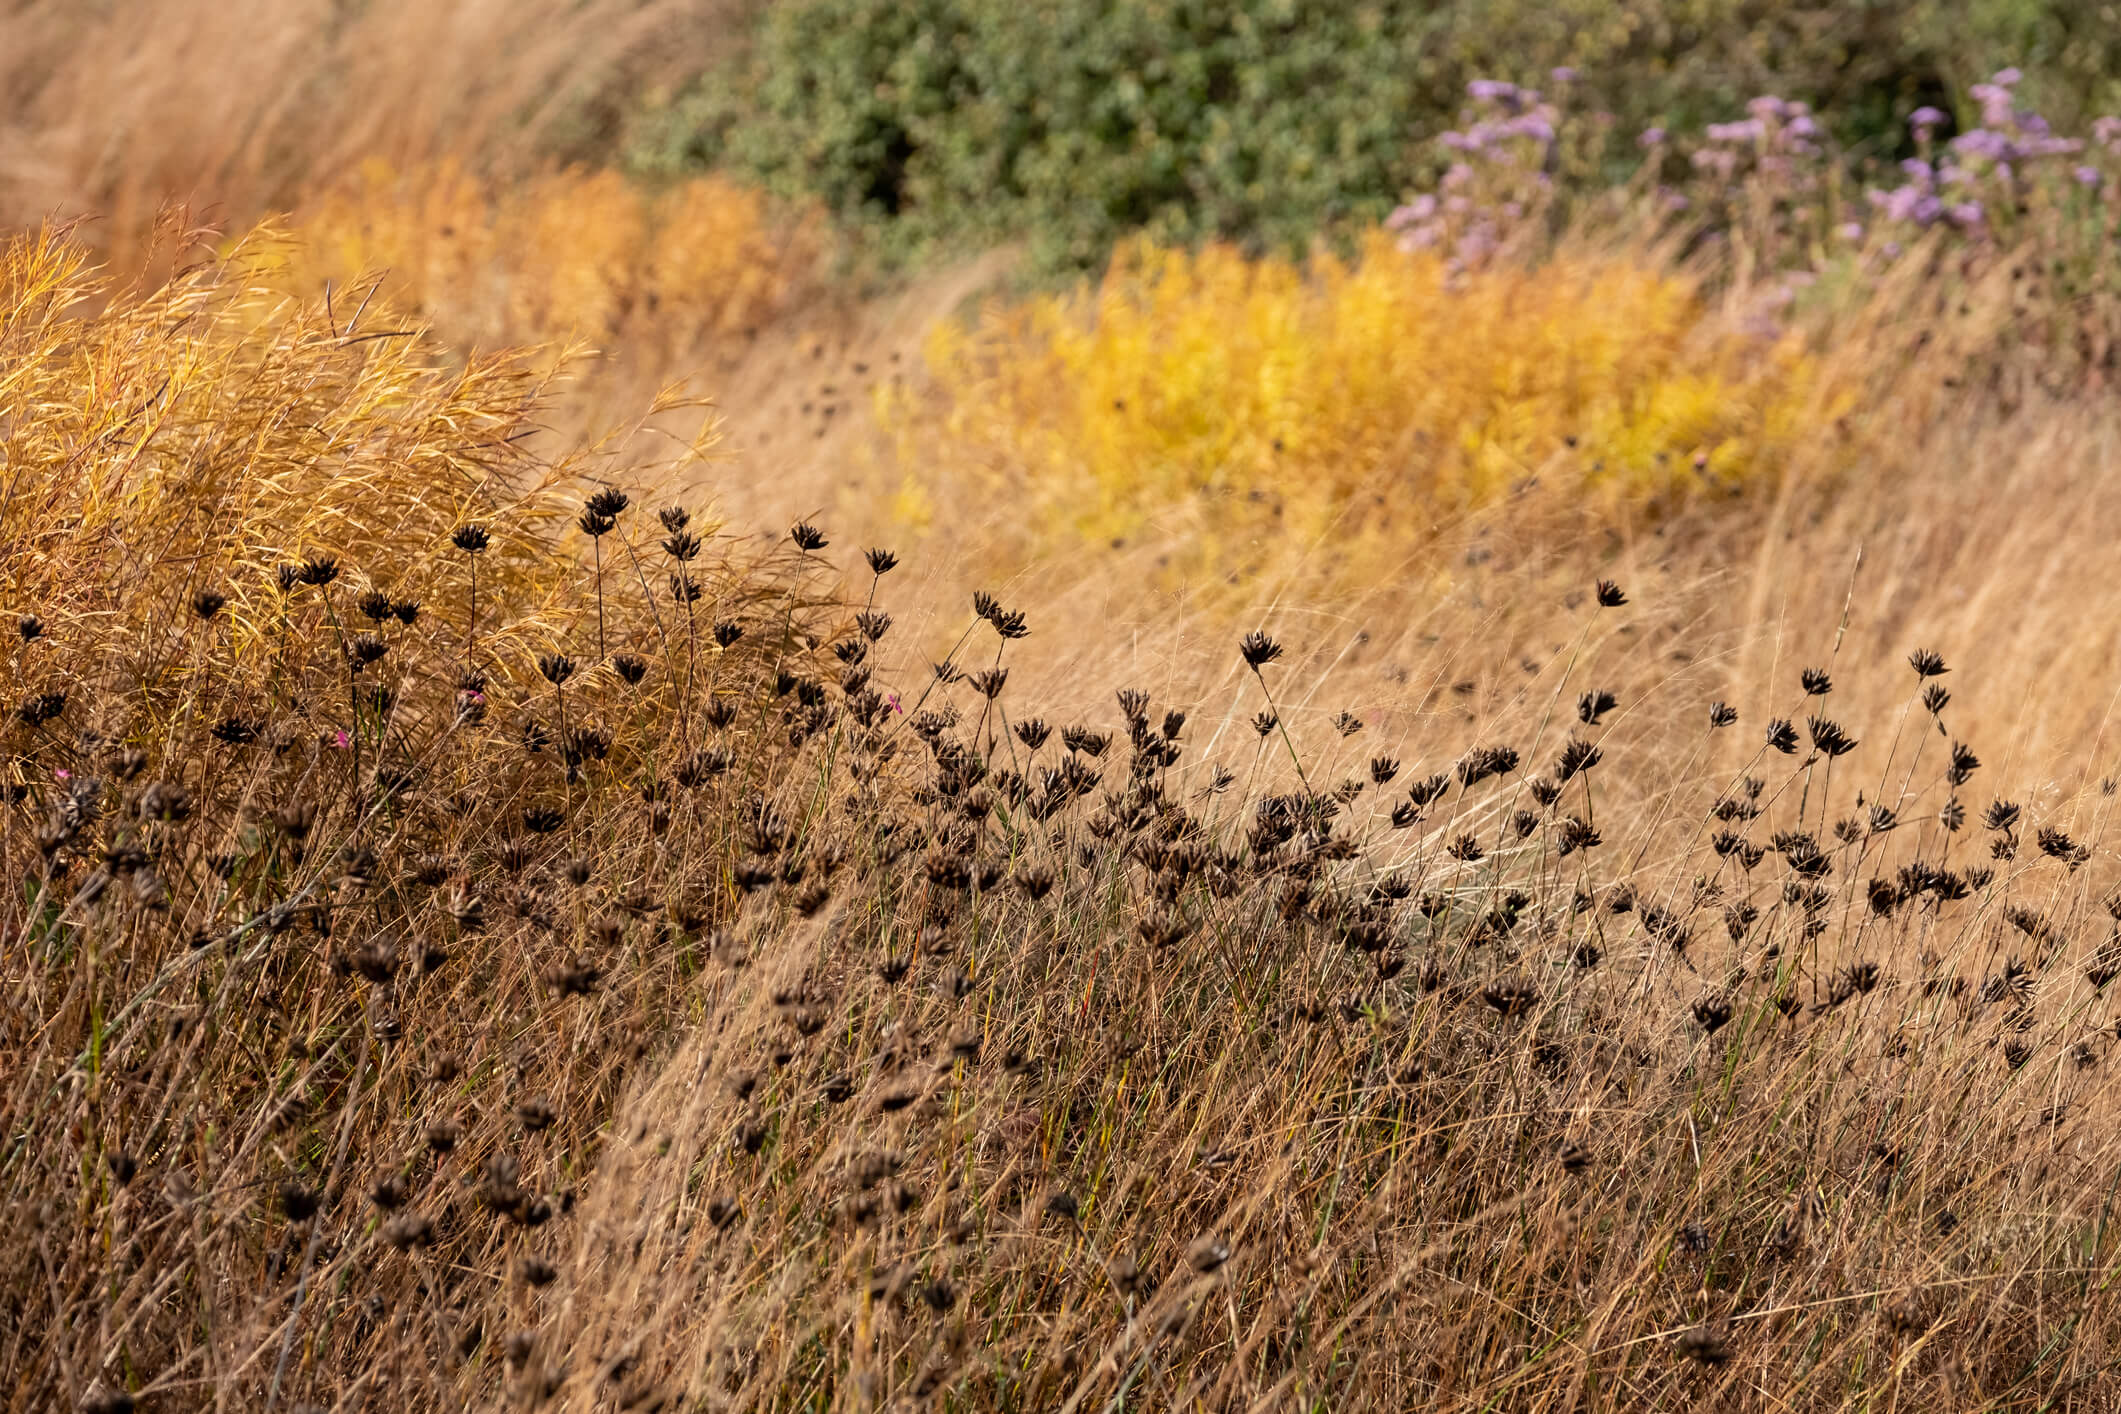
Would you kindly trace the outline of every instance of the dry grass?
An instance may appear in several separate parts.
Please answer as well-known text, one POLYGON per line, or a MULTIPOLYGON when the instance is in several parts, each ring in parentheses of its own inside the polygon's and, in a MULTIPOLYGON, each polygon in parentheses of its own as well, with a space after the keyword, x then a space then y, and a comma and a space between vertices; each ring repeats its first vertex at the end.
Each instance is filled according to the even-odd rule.
POLYGON ((351 7, 328 0, 159 0, 147 5, 68 0, 29 0, 0 17, 0 131, 8 138, 0 168, 0 215, 17 227, 60 215, 95 214, 97 243, 122 255, 133 255, 164 203, 180 199, 234 227, 300 202, 373 158, 403 170, 455 156, 482 171, 522 172, 607 123, 647 85, 670 79, 740 32, 745 0, 378 0, 351 7))
MULTIPOLYGON (((694 219, 631 196, 554 225, 600 178, 550 178, 521 194, 413 177, 309 208, 336 248, 171 238, 172 282, 112 287, 67 232, 13 241, 0 262, 0 605, 13 618, 0 726, 0 1408, 912 1408, 2104 1409, 2112 1403, 2114 1075, 2116 591, 2094 573, 2121 532, 2121 448, 2099 400, 2096 313, 2040 294, 2020 262, 1908 262, 1790 317, 1810 343, 1739 345, 1757 290, 1674 277, 1647 248, 1534 272, 1501 261, 1454 288, 1390 255, 1321 274, 1144 256, 1090 321, 1060 302, 956 332, 885 466, 921 475, 925 528, 860 495, 775 403, 724 484, 753 520, 837 508, 816 549, 718 527, 698 442, 646 435, 702 410, 663 399, 615 436, 576 441, 552 359, 438 348, 357 276, 381 263, 460 345, 576 331, 684 360, 697 329, 788 297, 720 273, 772 270, 744 195, 701 186, 717 248, 668 246, 694 219), (1305 533, 1271 530, 1222 492, 1273 486, 1305 533), (907 564, 872 574, 851 529, 891 534, 907 564), (1631 483, 1585 513, 1598 452, 1631 483), (1677 494, 1702 451, 1722 494, 1677 494)), ((495 81, 446 99, 444 25, 517 25, 522 7, 385 5, 330 23, 324 6, 162 11, 240 63, 121 62, 115 11, 95 53, 62 54, 55 9, 17 15, 27 204, 101 203, 129 230, 173 191, 264 203, 311 197, 373 153, 414 174, 531 164, 524 103, 682 5, 551 7, 495 81), (68 125, 99 101, 135 139, 106 147, 68 125)))
POLYGON ((2121 531, 2093 490, 2118 468, 2096 408, 1939 416, 1918 386, 1946 365, 1906 362, 1907 469, 1815 497, 1799 483, 1583 535, 1549 487, 1442 525, 1380 589, 1277 604, 1270 578, 1241 624, 1147 590, 1140 551, 1037 571, 1017 588, 1031 636, 1005 639, 1009 607, 972 615, 944 562, 872 576, 848 544, 767 546, 653 524, 679 473, 533 436, 542 385, 520 358, 459 368, 382 317, 266 295, 243 259, 200 267, 171 289, 87 300, 78 251, 55 238, 11 249, 0 379, 34 415, 8 422, 7 603, 37 617, 8 652, 3 1132, 7 1407, 378 1406, 957 1407, 2100 1407, 2111 1361, 2111 1010, 2110 593, 2067 573, 2121 531), (562 535, 552 512, 610 481, 639 501, 562 535), (1253 670, 1236 639, 1256 621, 1287 647, 1253 670), (474 561, 451 537, 469 519, 501 542, 474 561), (1926 646, 1953 671, 1919 679, 1906 655, 1926 646), (1773 717, 1796 723, 1790 754, 1764 741, 1773 717))

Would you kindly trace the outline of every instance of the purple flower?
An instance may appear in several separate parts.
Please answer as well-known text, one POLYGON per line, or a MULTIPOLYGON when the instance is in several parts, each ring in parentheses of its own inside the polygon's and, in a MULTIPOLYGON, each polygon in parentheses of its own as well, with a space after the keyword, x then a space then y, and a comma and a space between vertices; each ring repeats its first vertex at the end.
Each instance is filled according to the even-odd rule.
POLYGON ((53 772, 53 776, 56 781, 63 782, 70 780, 71 776, 71 772, 64 768, 54 768, 53 772))
POLYGON ((1952 205, 1947 213, 1954 224, 1964 228, 1968 228, 1980 225, 1984 215, 1981 203, 1977 201, 1968 201, 1952 205))
MULTIPOLYGON (((1651 127, 1644 130, 1637 139, 1638 145, 1646 149, 1660 147, 1666 140, 1666 131, 1661 127, 1651 127)), ((2116 119, 2117 128, 2121 128, 2121 119, 2116 119)))
POLYGON ((1747 111, 1757 120, 1765 121, 1770 118, 1782 118, 1788 113, 1787 106, 1781 98, 1770 95, 1763 95, 1750 100, 1747 105, 1747 111))
POLYGON ((1794 116, 1787 125, 1785 131, 1792 138, 1802 140, 1816 137, 1820 131, 1816 120, 1807 114, 1800 114, 1794 116))
POLYGON ((1992 82, 1997 85, 2007 87, 2014 85, 2021 81, 2023 76, 2020 70, 2015 67, 2007 67, 1992 75, 1992 82))
POLYGON ((1919 182, 1926 185, 1936 178, 1930 162, 1917 158, 1904 159, 1899 165, 1902 171, 1919 182))
POLYGON ((2012 97, 2007 88, 1993 84, 1976 84, 1970 88, 1969 93, 1981 106, 1984 124, 1993 127, 2002 127, 2011 123, 2014 116, 2012 97))
POLYGON ((1843 239, 1851 243, 1860 243, 1865 235, 1864 227, 1858 222, 1851 221, 1843 223, 1837 230, 1843 239))
POLYGON ((1947 115, 1935 107, 1925 105, 1917 109, 1908 118, 1909 126, 1919 132, 1937 127, 1946 121, 1947 115))
POLYGON ((1750 143, 1759 141, 1764 135, 1765 129, 1763 124, 1757 117, 1744 120, 1718 124, 1709 124, 1705 129, 1705 135, 1711 142, 1750 143))
POLYGON ((335 733, 333 744, 336 749, 347 749, 350 745, 350 739, 348 734, 345 730, 341 729, 335 733))
POLYGON ((1576 69, 1566 66, 1559 66, 1550 70, 1550 77, 1555 83, 1565 84, 1573 81, 1579 76, 1576 69))
POLYGON ((1955 136, 1949 144, 1953 151, 1995 161, 2006 160, 2013 152, 2013 145, 2006 135, 1983 126, 1955 136))
POLYGON ((2098 168, 2085 164, 2080 164, 2073 168, 2073 177, 2080 185, 2090 189, 2098 189, 2103 184, 2103 175, 2098 168))
POLYGON ((2080 151, 2083 146, 2082 140, 2057 137, 2037 132, 2022 139, 2016 144, 2018 156, 2046 156, 2071 154, 2080 151))
POLYGON ((2121 117, 2108 115, 2095 119, 2091 128, 2094 139, 2104 146, 2113 147, 2121 144, 2121 117))
POLYGON ((1880 210, 1886 220, 1896 223, 1911 223, 1923 226, 1931 225, 1943 210, 1942 202, 1917 185, 1905 184, 1888 192, 1874 189, 1866 193, 1870 205, 1880 210))
POLYGON ((1437 208, 1437 198, 1431 192, 1418 195, 1414 200, 1395 209, 1388 217, 1385 223, 1387 229, 1398 230, 1433 218, 1437 208))

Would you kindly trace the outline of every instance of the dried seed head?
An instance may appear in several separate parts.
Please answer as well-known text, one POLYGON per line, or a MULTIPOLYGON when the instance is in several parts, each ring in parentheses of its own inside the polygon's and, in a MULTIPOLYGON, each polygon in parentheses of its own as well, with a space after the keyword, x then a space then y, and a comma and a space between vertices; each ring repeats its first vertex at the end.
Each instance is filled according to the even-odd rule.
POLYGON ((289 1181, 282 1184, 278 1192, 279 1203, 283 1213, 291 1222, 303 1222, 314 1216, 320 1205, 319 1198, 316 1192, 295 1181, 289 1181))
POLYGON ((202 589, 193 596, 191 606, 196 617, 202 620, 212 619, 224 608, 227 602, 226 595, 212 589, 202 589))
POLYGON ((1697 999, 1692 1005, 1691 1010, 1694 1020, 1708 1033, 1712 1034, 1730 1021, 1734 1012, 1730 1000, 1719 994, 1710 994, 1697 999))
POLYGON ((1712 703, 1709 713, 1710 726, 1716 730, 1735 724, 1738 719, 1738 711, 1721 700, 1712 703))
POLYGON ((1244 637, 1240 643, 1240 653, 1245 663, 1256 671, 1262 667, 1279 659, 1282 654, 1281 646, 1262 632, 1255 630, 1244 637))
POLYGON ((829 542, 820 530, 808 522, 798 522, 789 532, 791 540, 805 553, 815 552, 828 546, 829 542))
POLYGON ((1555 775, 1558 782, 1565 784, 1580 772, 1590 770, 1603 758, 1600 748, 1591 743, 1572 737, 1565 745, 1555 769, 1555 775))
POLYGON ((1207 1274, 1220 1269, 1230 1259, 1231 1249, 1227 1242, 1218 1234, 1210 1233, 1197 1238, 1189 1247, 1187 1253, 1188 1264, 1197 1272, 1207 1274))
POLYGON ((871 548, 865 552, 865 559, 873 574, 880 576, 893 570, 899 562, 897 556, 886 548, 871 548))
POLYGON ((1626 595, 1615 582, 1600 579, 1597 583, 1595 590, 1597 602, 1601 607, 1620 607, 1628 602, 1626 595))
POLYGON ((1681 1356, 1704 1366, 1720 1366, 1729 1360, 1728 1346, 1721 1334, 1704 1324, 1682 1332, 1675 1340, 1675 1349, 1681 1356))
POLYGON ((476 524, 467 524, 457 527, 451 537, 455 547, 468 554, 475 555, 489 548, 491 541, 489 534, 485 528, 476 524))

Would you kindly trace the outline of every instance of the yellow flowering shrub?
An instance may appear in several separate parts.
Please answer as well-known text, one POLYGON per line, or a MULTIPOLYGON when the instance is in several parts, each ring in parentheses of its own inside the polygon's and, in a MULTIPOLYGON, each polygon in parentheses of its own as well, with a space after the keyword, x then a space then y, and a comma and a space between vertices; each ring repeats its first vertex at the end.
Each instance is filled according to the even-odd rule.
POLYGON ((1124 249, 1096 289, 988 308, 976 320, 942 326, 927 349, 932 388, 887 399, 884 410, 913 472, 904 501, 912 514, 946 499, 936 483, 955 477, 1000 482, 1037 507, 1040 527, 1095 538, 1127 537, 1152 524, 1183 530, 1214 557, 1217 532, 1274 529, 1305 536, 1375 533, 1399 521, 1491 502, 1530 481, 1569 483, 1606 505, 1739 487, 1788 469, 1815 421, 1838 415, 1799 336, 1740 326, 1709 306, 1693 282, 1646 257, 1566 253, 1541 264, 1454 272, 1435 254, 1403 251, 1380 231, 1350 260, 1322 256, 1306 267, 1214 245, 1194 253, 1139 244, 1124 249))

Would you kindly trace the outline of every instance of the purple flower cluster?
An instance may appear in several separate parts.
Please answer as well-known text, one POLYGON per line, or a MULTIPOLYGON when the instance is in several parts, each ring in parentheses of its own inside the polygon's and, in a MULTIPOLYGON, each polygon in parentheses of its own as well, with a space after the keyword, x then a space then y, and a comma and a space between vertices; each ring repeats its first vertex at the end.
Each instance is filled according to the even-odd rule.
POLYGON ((1443 133, 1438 141, 1448 150, 1463 154, 1496 154, 1504 160, 1515 160, 1526 141, 1542 149, 1555 140, 1559 113, 1553 104, 1543 102, 1539 91, 1496 80, 1477 79, 1468 84, 1468 95, 1487 110, 1463 129, 1443 133))
MULTIPOLYGON (((1790 176, 1820 152, 1821 131, 1807 103, 1765 95, 1749 101, 1746 119, 1707 125, 1702 132, 1707 144, 1691 154, 1690 159, 1696 170, 1725 183, 1733 181, 1744 166, 1772 176, 1790 176)), ((1644 133, 1645 146, 1653 133, 1661 144, 1665 136, 1660 128, 1644 133)))
MULTIPOLYGON (((1969 234, 1983 229, 1990 206, 2010 196, 2024 176, 2023 167, 2040 159, 2081 154, 2085 141, 2057 135, 2043 116, 2018 104, 2014 90, 2023 77, 2017 68, 2007 68, 1969 89, 1969 96, 1978 107, 1982 124, 1949 139, 1942 156, 1932 156, 1932 138, 1947 116, 1934 107, 1922 107, 1909 116, 1909 125, 1924 155, 1900 164, 1907 181, 1891 189, 1873 188, 1866 193, 1868 203, 1889 226, 1926 229, 1942 222, 1969 234)), ((2105 182, 2102 171, 2081 161, 2071 168, 2071 179, 2079 186, 2096 191, 2105 182)), ((2121 122, 2102 118, 2093 127, 2095 139, 2108 132, 2121 139, 2121 122)))
MULTIPOLYGON (((1932 229, 1964 243, 1999 246, 2028 229, 2078 239, 2070 232, 2108 231, 2108 221, 2025 225, 2030 214, 2067 205, 2121 208, 2121 116, 2097 118, 2088 139, 2057 134, 2043 116, 2018 100, 2019 71, 2007 68, 1968 90, 1966 112, 1979 112, 1980 125, 1939 142, 1954 118, 1939 107, 1919 106, 1907 119, 1918 155, 1900 163, 1900 181, 1863 192, 1868 222, 1840 200, 1836 166, 1817 118, 1805 103, 1765 94, 1748 102, 1743 118, 1709 124, 1691 139, 1652 126, 1635 137, 1645 161, 1621 206, 1696 225, 1711 242, 1743 233, 1755 267, 1799 275, 1816 269, 1822 252, 1858 252, 1866 262, 1894 260, 1911 234, 1932 229), (1691 175, 1674 182, 1678 155, 1691 175)), ((1564 115, 1541 91, 1495 78, 1468 84, 1469 106, 1458 126, 1438 139, 1447 159, 1438 184, 1393 211, 1387 221, 1403 249, 1437 250, 1455 271, 1476 267, 1542 226, 1528 219, 1551 204, 1555 174, 1576 154, 1586 116, 1594 139, 1611 115, 1564 115)), ((1763 308, 1763 319, 1774 319, 1803 284, 1786 285, 1781 303, 1763 308)), ((1564 98, 1576 74, 1563 68, 1550 75, 1564 98)))
MULTIPOLYGON (((1499 80, 1475 79, 1466 88, 1474 106, 1461 127, 1440 135, 1439 144, 1452 158, 1435 192, 1424 193, 1390 213, 1385 226, 1398 234, 1402 249, 1445 249, 1455 269, 1481 265, 1497 251, 1508 231, 1520 224, 1528 208, 1551 192, 1551 178, 1546 171, 1561 119, 1559 109, 1534 89, 1499 80)), ((1564 85, 1575 77, 1572 70, 1556 69, 1551 77, 1564 85)))

